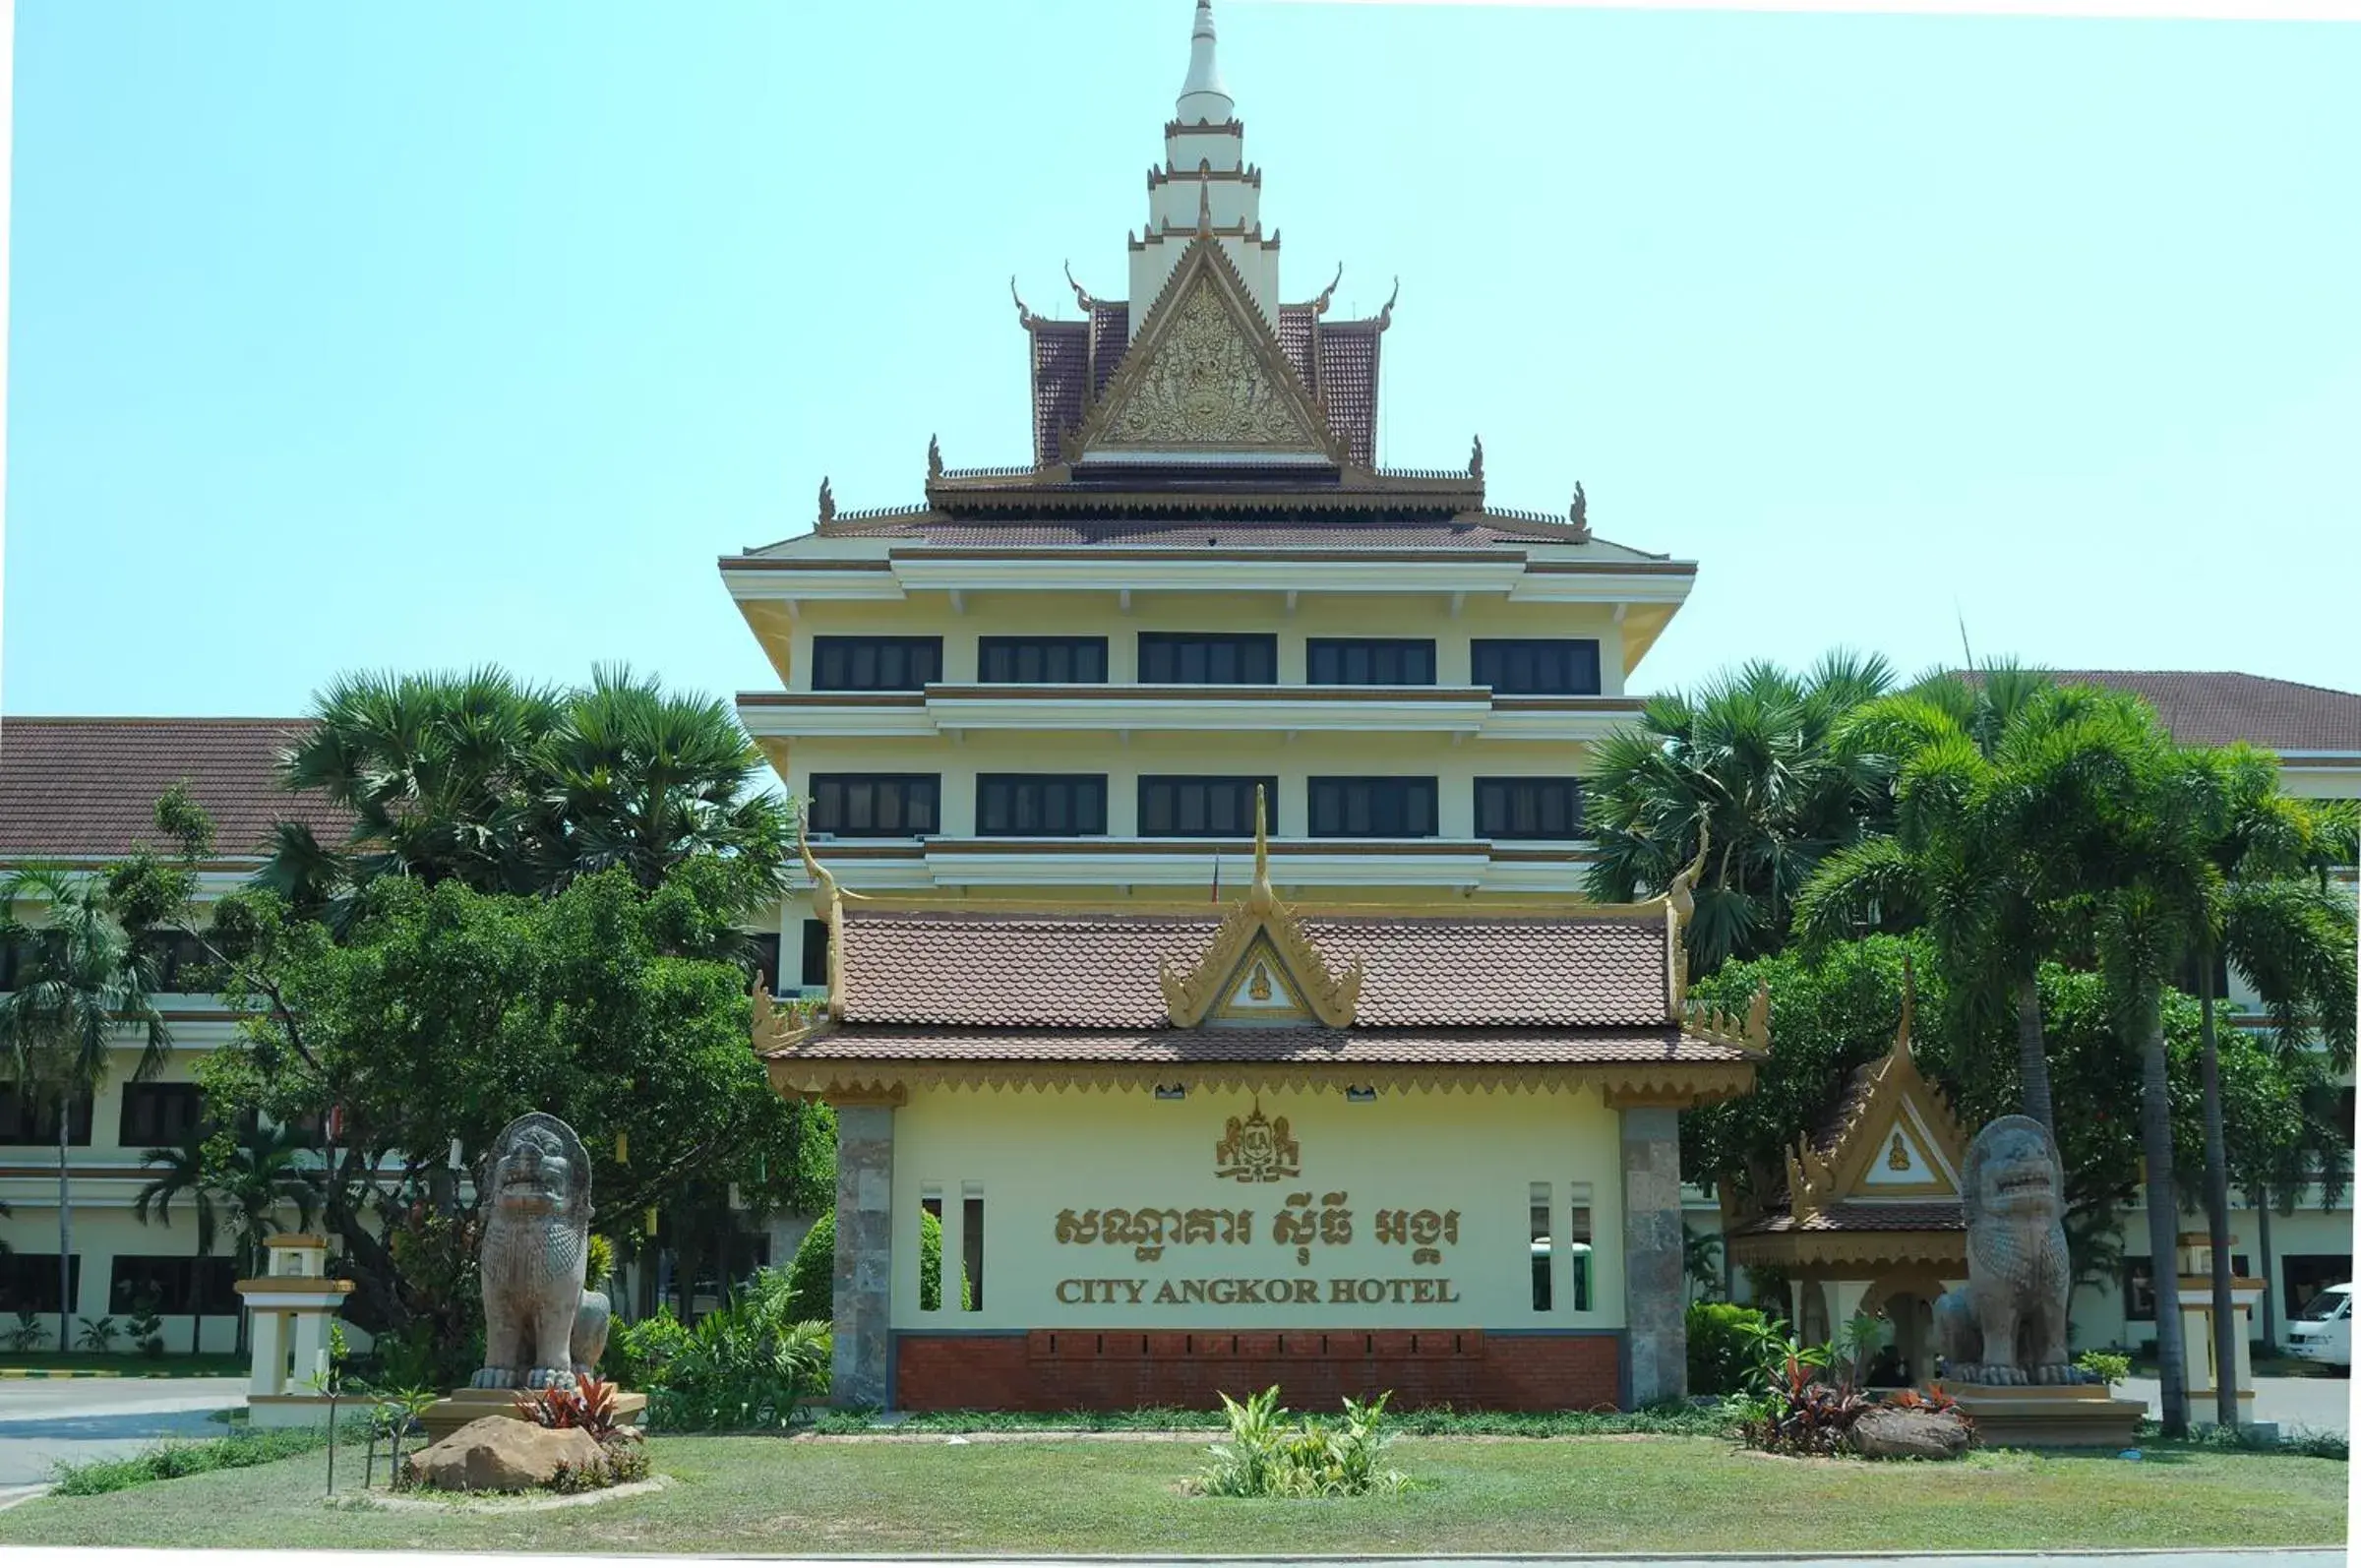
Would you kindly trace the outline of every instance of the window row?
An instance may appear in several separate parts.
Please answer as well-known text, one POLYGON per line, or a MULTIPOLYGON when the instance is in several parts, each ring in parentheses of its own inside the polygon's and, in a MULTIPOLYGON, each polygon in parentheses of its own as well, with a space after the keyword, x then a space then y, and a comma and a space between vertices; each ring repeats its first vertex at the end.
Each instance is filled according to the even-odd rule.
MULTIPOLYGON (((814 774, 808 783, 809 825, 813 832, 847 837, 926 837, 941 833, 941 782, 939 774, 814 774)), ((977 775, 975 831, 978 836, 1094 836, 1108 833, 1108 776, 1101 774, 986 774, 977 775)), ((1236 837, 1251 832, 1256 789, 1263 791, 1270 833, 1287 833, 1275 776, 1147 775, 1137 779, 1137 833, 1144 837, 1236 837)), ((1439 781, 1431 776, 1315 776, 1306 781, 1307 837, 1423 838, 1439 833, 1439 781)), ((1483 838, 1569 840, 1582 836, 1581 783, 1573 777, 1502 777, 1475 779, 1475 835, 1483 838)))
MULTIPOLYGON (((185 1145, 203 1120, 203 1091, 196 1083, 132 1083, 123 1086, 117 1145, 133 1150, 185 1145)), ((13 1086, 0 1089, 0 1146, 56 1147, 61 1107, 53 1096, 30 1096, 13 1086)), ((93 1106, 88 1094, 75 1097, 66 1111, 68 1145, 88 1147, 92 1143, 93 1106)))
MULTIPOLYGON (((136 946, 151 965, 146 986, 151 993, 174 994, 212 991, 214 984, 202 944, 196 937, 179 934, 148 933, 137 937, 136 946)), ((37 932, 27 937, 0 942, 0 992, 14 991, 35 972, 42 958, 41 945, 50 938, 37 932)))
MULTIPOLYGON (((1267 633, 1137 633, 1137 682, 1146 685, 1277 685, 1279 663, 1278 636, 1267 633)), ((939 636, 818 635, 812 644, 813 691, 824 692, 917 691, 943 680, 943 639, 939 636)), ((1597 694, 1601 690, 1600 643, 1590 638, 1472 638, 1470 683, 1506 694, 1597 694)), ((1306 640, 1306 681, 1313 686, 1431 686, 1437 683, 1437 644, 1432 638, 1312 637, 1306 640)), ((978 638, 977 680, 987 684, 1105 684, 1109 679, 1109 638, 1102 636, 986 636, 978 638)))
MULTIPOLYGON (((234 1287, 240 1271, 233 1256, 118 1255, 112 1259, 105 1312, 116 1318, 119 1330, 124 1319, 147 1309, 161 1315, 238 1315, 244 1306, 234 1287)), ((0 1252, 0 1314, 59 1312, 61 1279, 57 1253, 0 1252)), ((68 1261, 68 1288, 80 1301, 83 1258, 78 1253, 68 1261)))

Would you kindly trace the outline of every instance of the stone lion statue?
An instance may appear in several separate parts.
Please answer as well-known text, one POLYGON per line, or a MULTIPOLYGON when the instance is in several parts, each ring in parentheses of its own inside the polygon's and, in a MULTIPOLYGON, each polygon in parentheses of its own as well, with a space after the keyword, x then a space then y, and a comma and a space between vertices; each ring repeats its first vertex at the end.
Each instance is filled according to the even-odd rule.
POLYGON ((591 1208, 589 1157, 577 1134, 563 1120, 543 1112, 518 1117, 501 1132, 491 1153, 486 1194, 490 1202, 479 1256, 486 1334, 486 1363, 470 1380, 476 1389, 569 1387, 590 1372, 605 1345, 611 1308, 603 1293, 584 1291, 591 1208))
POLYGON ((2089 1380, 2071 1365, 2068 1350, 2068 1304, 2073 1280, 2063 1224, 2063 1170, 2055 1143, 2038 1120, 2010 1115, 1985 1125, 1970 1145, 1963 1177, 1969 1282, 1943 1295, 1934 1306, 1935 1329, 1947 1380, 1986 1385, 2070 1384, 2089 1380))

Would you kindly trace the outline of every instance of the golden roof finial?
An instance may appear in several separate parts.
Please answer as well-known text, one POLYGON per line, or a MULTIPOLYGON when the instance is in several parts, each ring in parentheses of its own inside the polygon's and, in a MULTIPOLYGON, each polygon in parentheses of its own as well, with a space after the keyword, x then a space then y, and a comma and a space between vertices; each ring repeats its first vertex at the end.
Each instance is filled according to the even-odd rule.
POLYGON ((1394 310, 1399 294, 1399 279, 1398 274, 1394 280, 1392 290, 1377 319, 1377 328, 1381 332, 1390 327, 1394 310))
POLYGON ((1910 955, 1905 953, 1904 959, 1903 991, 1901 1016, 1895 1040, 1895 1050, 1905 1054, 1912 1054, 1914 1049, 1911 1038, 1914 1016, 1914 969, 1910 955))
POLYGON ((1064 263, 1064 271, 1065 277, 1081 311, 1087 316, 1094 312, 1099 302, 1074 278, 1071 269, 1070 260, 1064 263))
POLYGON ((1314 299, 1311 306, 1314 316, 1324 316, 1329 311, 1337 288, 1341 282, 1343 265, 1340 261, 1335 277, 1314 299))
POLYGON ((836 507, 832 492, 830 480, 824 475, 819 487, 817 505, 818 521, 824 523, 832 520, 836 513, 836 507))
POLYGON ((1685 924, 1694 914, 1693 890, 1703 873, 1710 845, 1710 823, 1699 821, 1700 840, 1694 859, 1672 877, 1665 896, 1671 909, 1679 921, 1685 924))
POLYGON ((1264 787, 1257 783, 1255 798, 1254 850, 1253 877, 1249 893, 1249 905, 1259 912, 1268 910, 1276 901, 1269 879, 1267 822, 1264 787))
POLYGON ((1009 280, 1011 296, 1018 314, 1021 328, 1030 331, 1040 319, 1032 312, 1022 299, 1018 289, 1016 276, 1012 274, 1009 280))
POLYGON ((839 888, 834 876, 819 864, 810 847, 807 827, 808 810, 799 810, 797 819, 797 844, 802 865, 816 891, 815 910, 824 918, 832 918, 832 907, 839 899, 839 888))

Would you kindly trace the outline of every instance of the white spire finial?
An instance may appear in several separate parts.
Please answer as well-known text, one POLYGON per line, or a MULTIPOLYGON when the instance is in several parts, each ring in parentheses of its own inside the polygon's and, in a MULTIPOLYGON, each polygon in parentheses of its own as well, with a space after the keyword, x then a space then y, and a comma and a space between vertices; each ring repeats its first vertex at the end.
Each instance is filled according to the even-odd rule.
POLYGON ((1222 81, 1216 58, 1216 39, 1210 0, 1197 0, 1188 72, 1178 101, 1178 118, 1181 124, 1226 123, 1232 119, 1235 105, 1222 81))

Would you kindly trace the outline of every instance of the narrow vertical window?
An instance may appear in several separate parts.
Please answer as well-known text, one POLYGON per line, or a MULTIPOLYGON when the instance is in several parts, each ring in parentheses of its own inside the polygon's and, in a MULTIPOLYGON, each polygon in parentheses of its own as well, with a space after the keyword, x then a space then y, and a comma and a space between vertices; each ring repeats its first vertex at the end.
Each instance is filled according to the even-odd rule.
POLYGON ((930 1185, 922 1187, 919 1253, 920 1261, 920 1295, 919 1307, 922 1312, 940 1310, 942 1302, 939 1248, 942 1240, 940 1227, 943 1216, 943 1198, 939 1187, 930 1185), (926 1234, 929 1219, 935 1221, 938 1267, 937 1288, 931 1297, 925 1279, 926 1234))
POLYGON ((1530 1251, 1532 1280, 1533 1309, 1538 1313, 1550 1312, 1553 1302, 1552 1237, 1551 1234, 1552 1184, 1545 1182, 1535 1182, 1530 1187, 1530 1251))
POLYGON ((984 1198, 981 1186, 975 1183, 967 1183, 962 1191, 965 1222, 963 1252, 969 1293, 968 1309, 979 1312, 983 1309, 985 1281, 984 1227, 984 1198))
POLYGON ((1587 1183, 1571 1183, 1569 1189, 1571 1204, 1568 1235, 1572 1256, 1572 1310, 1585 1313, 1592 1308, 1592 1187, 1587 1183))

